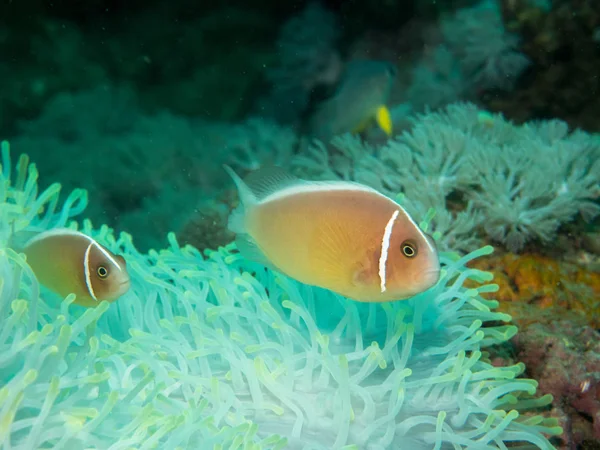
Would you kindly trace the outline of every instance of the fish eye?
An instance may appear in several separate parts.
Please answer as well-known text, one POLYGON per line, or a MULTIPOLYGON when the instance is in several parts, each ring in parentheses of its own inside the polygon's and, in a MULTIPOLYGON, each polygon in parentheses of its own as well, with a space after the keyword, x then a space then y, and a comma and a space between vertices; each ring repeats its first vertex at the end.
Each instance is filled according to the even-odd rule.
POLYGON ((411 241, 404 241, 401 245, 401 249, 403 254, 408 258, 412 258, 417 255, 417 248, 416 244, 411 241))
POLYGON ((109 273, 107 268, 103 266, 99 266, 97 270, 97 273, 100 278, 103 279, 107 277, 109 273))

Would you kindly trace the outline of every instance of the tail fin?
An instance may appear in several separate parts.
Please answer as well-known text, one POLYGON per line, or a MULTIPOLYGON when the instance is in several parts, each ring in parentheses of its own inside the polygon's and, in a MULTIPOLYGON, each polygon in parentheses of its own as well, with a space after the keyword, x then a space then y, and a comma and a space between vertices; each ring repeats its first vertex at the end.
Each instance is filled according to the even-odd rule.
POLYGON ((246 233, 245 221, 246 211, 248 206, 256 202, 256 198, 252 192, 244 182, 230 166, 224 164, 225 171, 230 175, 236 186, 238 193, 240 202, 237 208, 233 210, 228 220, 228 229, 234 233, 239 234, 246 233))
POLYGON ((240 200, 240 204, 243 206, 247 206, 252 203, 256 203, 256 197, 246 184, 229 165, 223 165, 224 169, 230 176, 234 182, 236 186, 240 200))

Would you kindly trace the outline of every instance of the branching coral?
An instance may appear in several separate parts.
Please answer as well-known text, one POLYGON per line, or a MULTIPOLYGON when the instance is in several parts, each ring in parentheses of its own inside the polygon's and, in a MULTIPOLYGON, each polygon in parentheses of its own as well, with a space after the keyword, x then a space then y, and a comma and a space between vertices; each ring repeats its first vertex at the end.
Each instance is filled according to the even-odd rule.
POLYGON ((470 104, 454 104, 441 111, 414 116, 412 128, 380 148, 365 145, 359 139, 346 136, 332 140, 333 150, 318 143, 292 163, 299 172, 322 178, 336 177, 364 182, 394 197, 399 192, 404 194, 406 206, 411 212, 423 215, 431 207, 438 213, 434 229, 441 234, 441 243, 444 248, 467 250, 474 248, 482 236, 476 229, 483 230, 487 236, 504 243, 510 250, 519 251, 531 238, 546 242, 553 238, 559 226, 579 214, 588 221, 600 211, 597 201, 600 195, 600 137, 579 131, 571 132, 566 124, 558 120, 515 126, 499 115, 492 115, 470 104))
MULTIPOLYGON (((60 302, 38 285, 22 256, 5 247, 0 250, 0 319, 4 325, 0 334, 0 443, 6 448, 200 448, 331 449, 506 449, 508 443, 546 450, 553 448, 545 436, 561 432, 553 421, 522 413, 550 401, 549 397, 533 399, 536 382, 518 377, 524 366, 493 367, 483 356, 480 348, 505 341, 516 333, 515 326, 488 324, 509 321, 509 316, 492 311, 497 302, 483 299, 480 294, 496 290, 488 273, 465 267, 469 261, 492 251, 488 246, 462 258, 443 256, 444 271, 436 287, 407 301, 382 305, 354 303, 331 293, 305 286, 242 259, 229 247, 203 255, 192 247, 180 247, 172 234, 169 249, 140 255, 126 233, 115 239, 107 226, 95 231, 89 221, 82 228, 112 250, 125 255, 132 280, 131 291, 115 303, 85 310, 71 304, 72 297, 60 302), (473 289, 462 286, 467 279, 484 283, 473 289)), ((18 220, 18 228, 62 226, 86 202, 81 191, 74 193, 63 207, 57 209, 57 186, 36 196, 36 169, 21 158, 14 182, 5 146, 2 177, 0 228, 8 238, 9 223, 18 220)))
MULTIPOLYGON (((418 58, 414 58, 411 65, 400 66, 401 78, 403 72, 409 76, 409 83, 394 95, 395 100, 401 102, 392 108, 394 121, 401 126, 406 118, 406 113, 412 111, 421 113, 429 109, 436 109, 458 101, 482 102, 490 99, 489 91, 494 91, 494 99, 500 92, 512 91, 520 77, 530 65, 530 61, 521 48, 520 35, 510 31, 503 23, 502 9, 498 0, 478 0, 469 6, 445 12, 436 24, 429 27, 423 27, 420 31, 423 41, 423 50, 418 58)), ((409 55, 403 55, 404 60, 409 55)))

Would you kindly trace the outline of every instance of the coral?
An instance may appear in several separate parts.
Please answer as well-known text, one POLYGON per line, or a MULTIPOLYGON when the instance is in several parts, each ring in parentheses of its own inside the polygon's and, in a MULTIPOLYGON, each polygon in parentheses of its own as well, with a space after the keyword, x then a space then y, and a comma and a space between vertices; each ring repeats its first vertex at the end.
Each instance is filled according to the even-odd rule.
POLYGON ((550 323, 534 324, 518 334, 513 340, 516 350, 516 357, 526 363, 529 375, 540 381, 540 391, 547 394, 552 394, 555 400, 553 414, 564 417, 562 425, 564 432, 562 438, 566 448, 573 448, 586 442, 600 442, 600 353, 599 332, 588 326, 582 326, 570 320, 556 320, 550 323), (573 410, 578 413, 573 415, 573 410))
POLYGON ((414 49, 392 39, 393 34, 389 33, 371 43, 372 47, 382 42, 385 48, 391 46, 392 59, 403 61, 397 63, 401 82, 392 96, 395 123, 402 124, 408 111, 420 113, 440 108, 457 101, 481 103, 497 93, 511 92, 531 63, 521 48, 520 36, 506 28, 503 23, 500 5, 497 0, 481 0, 472 5, 447 4, 439 20, 427 22, 417 20, 407 25, 400 35, 410 36, 409 42, 418 41, 420 51, 417 55, 414 49))
POLYGON ((500 303, 499 310, 511 314, 520 331, 512 341, 514 357, 526 363, 528 375, 540 381, 540 391, 554 396, 552 416, 559 418, 564 431, 562 448, 595 448, 585 443, 597 442, 600 436, 600 349, 597 330, 600 325, 600 308, 597 300, 600 295, 600 273, 592 272, 572 263, 568 263, 545 256, 530 254, 518 255, 507 254, 481 258, 470 263, 471 267, 491 271, 499 288, 493 295, 500 303))
MULTIPOLYGON (((463 258, 443 257, 444 270, 441 281, 433 289, 407 301, 382 305, 354 303, 331 293, 302 285, 244 260, 229 247, 203 255, 193 247, 180 247, 172 234, 167 249, 139 254, 127 233, 115 238, 108 226, 95 230, 87 220, 81 229, 127 259, 132 282, 131 290, 115 303, 85 310, 72 304, 72 295, 61 301, 39 286, 22 256, 5 247, 0 250, 0 320, 4 323, 0 335, 0 407, 3 413, 0 442, 10 449, 51 448, 217 448, 314 449, 360 448, 367 450, 404 447, 415 449, 446 448, 491 450, 519 443, 544 450, 554 448, 544 435, 561 433, 554 421, 528 414, 527 410, 549 403, 550 397, 532 398, 537 383, 517 376, 525 369, 522 364, 496 368, 482 357, 481 348, 508 340, 517 331, 513 325, 497 325, 510 317, 492 310, 498 304, 480 296, 495 289, 488 273, 464 267, 468 262, 491 251, 487 246, 463 258), (476 288, 462 287, 467 278, 483 282, 476 288)), ((57 185, 37 194, 37 170, 21 157, 13 178, 7 145, 3 146, 0 230, 7 241, 13 220, 18 230, 62 226, 86 204, 83 192, 77 191, 59 208, 57 185)))
POLYGON ((557 120, 528 123, 522 126, 516 126, 499 115, 492 115, 471 104, 454 104, 440 111, 413 116, 411 128, 382 146, 371 146, 349 136, 334 138, 331 149, 318 143, 296 158, 292 164, 300 174, 324 179, 339 178, 363 182, 393 197, 402 192, 408 212, 422 216, 431 208, 435 209, 434 231, 441 234, 441 248, 460 250, 473 249, 484 236, 503 243, 512 251, 519 251, 532 239, 546 244, 554 238, 559 227, 579 215, 588 221, 600 212, 600 136, 570 130, 565 123, 557 120))
POLYGON ((178 240, 183 245, 189 244, 196 248, 209 249, 216 249, 220 247, 224 247, 235 239, 235 235, 228 229, 228 221, 230 213, 238 205, 237 193, 235 189, 229 189, 220 195, 215 199, 201 202, 185 223, 177 234, 178 240))
POLYGON ((522 330, 535 323, 552 323, 557 317, 568 318, 573 323, 600 329, 600 306, 597 300, 600 296, 600 273, 591 272, 578 265, 562 261, 550 257, 528 253, 521 255, 507 254, 477 260, 471 265, 481 270, 489 270, 494 274, 494 278, 500 289, 493 297, 500 301, 500 310, 509 313, 522 330))

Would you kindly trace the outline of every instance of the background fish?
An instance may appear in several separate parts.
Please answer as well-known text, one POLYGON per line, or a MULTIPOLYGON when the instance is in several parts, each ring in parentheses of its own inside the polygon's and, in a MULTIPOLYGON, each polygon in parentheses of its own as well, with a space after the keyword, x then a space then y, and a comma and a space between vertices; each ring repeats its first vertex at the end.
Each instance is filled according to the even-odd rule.
POLYGON ((226 168, 237 186, 242 205, 230 217, 230 229, 237 234, 236 241, 239 250, 245 257, 276 269, 301 282, 326 288, 358 301, 381 302, 408 298, 433 286, 439 278, 439 260, 434 244, 419 228, 402 207, 387 197, 366 186, 355 183, 337 181, 325 182, 311 182, 298 179, 277 168, 262 169, 253 173, 243 182, 230 168, 226 168))
POLYGON ((127 292, 130 286, 130 280, 123 257, 115 255, 90 237, 80 232, 68 229, 54 229, 42 233, 29 240, 25 245, 22 251, 27 257, 27 261, 41 284, 60 295, 64 297, 73 292, 76 296, 75 303, 87 307, 97 306, 102 300, 113 301, 127 292))
POLYGON ((376 124, 390 137, 392 133, 392 123, 389 111, 386 106, 396 74, 396 69, 391 63, 382 61, 365 61, 353 61, 347 65, 341 80, 336 90, 331 97, 323 101, 308 118, 306 129, 307 134, 326 142, 336 135, 343 134, 348 132, 359 133, 366 130, 369 126, 376 124))

